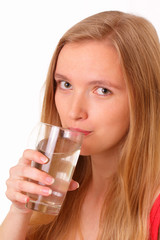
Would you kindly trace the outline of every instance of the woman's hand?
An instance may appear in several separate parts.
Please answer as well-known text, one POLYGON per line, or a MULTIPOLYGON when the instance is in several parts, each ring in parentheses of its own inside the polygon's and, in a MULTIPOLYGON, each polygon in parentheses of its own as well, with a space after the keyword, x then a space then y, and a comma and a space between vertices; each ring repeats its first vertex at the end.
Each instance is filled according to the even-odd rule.
MULTIPOLYGON (((31 161, 34 161, 41 164, 45 164, 48 160, 43 154, 35 150, 25 150, 22 157, 19 161, 18 164, 10 169, 10 176, 8 180, 6 182, 7 188, 6 195, 8 199, 12 201, 13 205, 19 210, 24 213, 32 212, 24 206, 29 200, 29 198, 26 194, 26 192, 33 194, 36 194, 45 196, 49 196, 52 192, 50 186, 54 181, 54 179, 49 175, 48 174, 33 167, 31 167, 31 161), (28 178, 42 183, 43 184, 48 185, 46 186, 38 185, 38 184, 31 182, 28 181, 28 178)), ((79 187, 78 183, 72 180, 69 189, 69 191, 75 190, 79 187)))

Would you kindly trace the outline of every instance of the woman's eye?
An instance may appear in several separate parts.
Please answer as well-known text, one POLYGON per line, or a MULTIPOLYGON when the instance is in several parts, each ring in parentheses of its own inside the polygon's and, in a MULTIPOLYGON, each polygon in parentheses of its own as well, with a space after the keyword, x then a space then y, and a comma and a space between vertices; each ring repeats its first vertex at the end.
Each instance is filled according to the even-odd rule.
POLYGON ((60 81, 59 84, 60 88, 63 89, 72 89, 72 86, 69 82, 65 81, 60 81))
POLYGON ((100 87, 98 88, 97 88, 95 92, 99 95, 105 96, 111 94, 111 91, 106 88, 100 87))

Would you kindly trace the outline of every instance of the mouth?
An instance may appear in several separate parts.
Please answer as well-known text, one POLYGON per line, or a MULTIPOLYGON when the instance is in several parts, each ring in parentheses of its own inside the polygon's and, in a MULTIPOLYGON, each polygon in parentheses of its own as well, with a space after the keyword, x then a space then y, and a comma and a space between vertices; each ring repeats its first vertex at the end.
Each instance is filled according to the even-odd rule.
POLYGON ((85 136, 89 135, 92 131, 89 131, 77 128, 68 128, 71 130, 79 132, 85 135, 85 136))

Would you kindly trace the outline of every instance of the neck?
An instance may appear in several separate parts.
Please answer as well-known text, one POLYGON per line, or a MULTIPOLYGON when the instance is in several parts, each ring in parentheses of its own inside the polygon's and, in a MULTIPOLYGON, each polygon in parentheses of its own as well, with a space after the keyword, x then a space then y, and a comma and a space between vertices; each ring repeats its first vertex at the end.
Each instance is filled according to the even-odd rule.
POLYGON ((114 152, 110 153, 108 151, 106 155, 106 153, 91 156, 92 170, 92 175, 91 188, 95 193, 95 195, 101 195, 101 196, 105 194, 109 186, 110 181, 115 172, 116 172, 118 163, 118 154, 114 152))

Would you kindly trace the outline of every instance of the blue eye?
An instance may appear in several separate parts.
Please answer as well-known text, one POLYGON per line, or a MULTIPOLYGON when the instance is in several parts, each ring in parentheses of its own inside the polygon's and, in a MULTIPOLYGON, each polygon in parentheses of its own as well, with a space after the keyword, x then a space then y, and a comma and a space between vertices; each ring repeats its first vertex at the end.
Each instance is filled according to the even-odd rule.
POLYGON ((106 88, 100 87, 96 89, 96 93, 99 95, 105 96, 111 94, 111 91, 106 88))
POLYGON ((61 89, 72 89, 72 86, 69 82, 65 81, 60 81, 59 84, 61 89))

